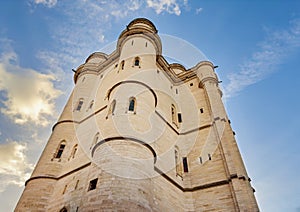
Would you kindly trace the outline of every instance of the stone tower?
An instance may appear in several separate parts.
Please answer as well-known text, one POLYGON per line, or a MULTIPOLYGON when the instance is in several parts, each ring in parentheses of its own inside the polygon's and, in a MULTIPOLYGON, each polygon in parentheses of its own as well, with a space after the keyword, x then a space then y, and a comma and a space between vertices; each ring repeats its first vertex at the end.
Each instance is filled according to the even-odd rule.
POLYGON ((188 70, 180 64, 169 64, 162 55, 162 45, 155 26, 147 19, 139 18, 132 21, 120 35, 117 43, 116 50, 109 55, 98 52, 91 54, 82 65, 78 67, 74 75, 75 87, 58 121, 53 127, 53 132, 34 170, 16 207, 16 211, 187 211, 258 211, 258 207, 239 151, 225 110, 221 99, 222 93, 218 85, 218 79, 211 62, 202 61, 188 70))

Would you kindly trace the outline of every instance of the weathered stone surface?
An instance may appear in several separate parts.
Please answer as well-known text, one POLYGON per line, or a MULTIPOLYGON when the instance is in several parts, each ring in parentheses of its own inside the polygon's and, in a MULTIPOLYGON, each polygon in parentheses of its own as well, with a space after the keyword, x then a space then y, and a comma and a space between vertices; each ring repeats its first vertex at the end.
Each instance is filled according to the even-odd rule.
POLYGON ((94 53, 77 69, 74 78, 76 85, 58 121, 53 128, 53 132, 17 205, 16 211, 59 211, 64 208, 68 211, 258 211, 258 207, 223 104, 216 74, 212 63, 203 61, 188 70, 178 64, 170 65, 161 55, 161 44, 155 26, 147 19, 136 19, 129 24, 119 37, 117 48, 112 54, 94 53), (98 178, 96 186, 89 182, 98 178), (57 153, 63 148, 61 156, 57 153), (79 101, 83 101, 79 108, 79 101), (130 105, 133 98, 134 102, 130 105))

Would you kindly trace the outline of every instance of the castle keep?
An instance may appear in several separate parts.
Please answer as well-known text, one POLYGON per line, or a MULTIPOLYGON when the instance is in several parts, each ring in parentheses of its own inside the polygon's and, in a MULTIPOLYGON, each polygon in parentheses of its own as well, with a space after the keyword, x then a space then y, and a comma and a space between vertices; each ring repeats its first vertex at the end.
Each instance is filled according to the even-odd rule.
POLYGON ((98 52, 91 54, 84 63, 77 68, 74 77, 75 85, 72 93, 60 117, 54 126, 52 134, 34 170, 16 207, 16 211, 162 211, 259 211, 248 176, 240 154, 221 98, 222 93, 218 85, 219 81, 211 62, 203 60, 189 70, 177 63, 170 65, 162 55, 162 44, 156 28, 149 20, 140 18, 132 21, 120 35, 114 52, 109 55, 98 52))

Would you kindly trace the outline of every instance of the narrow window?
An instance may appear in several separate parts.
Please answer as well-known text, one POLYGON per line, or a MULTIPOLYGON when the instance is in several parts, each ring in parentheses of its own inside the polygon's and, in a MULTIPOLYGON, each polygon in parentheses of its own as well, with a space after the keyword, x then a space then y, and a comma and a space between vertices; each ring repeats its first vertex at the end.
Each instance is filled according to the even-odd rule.
POLYGON ((75 185, 75 189, 74 187, 75 191, 78 187, 79 181, 78 179, 75 185))
POLYGON ((123 60, 121 63, 120 68, 121 66, 121 70, 124 70, 125 61, 123 60))
POLYGON ((174 123, 177 127, 177 123, 176 112, 177 114, 175 106, 173 104, 171 105, 171 109, 172 123, 174 123))
POLYGON ((113 100, 112 104, 111 105, 111 112, 113 116, 114 113, 116 104, 116 100, 113 100))
POLYGON ((135 44, 134 43, 134 40, 132 40, 131 45, 135 44))
POLYGON ((92 108, 94 104, 94 100, 93 100, 90 102, 89 109, 93 109, 92 108))
POLYGON ((71 155, 71 158, 74 158, 78 148, 78 147, 77 143, 76 145, 74 145, 71 155))
POLYGON ((137 57, 136 57, 134 62, 134 66, 139 66, 140 64, 140 59, 137 57))
POLYGON ((178 151, 175 149, 174 153, 175 151, 175 160, 176 168, 176 172, 179 170, 177 170, 178 156, 178 151))
POLYGON ((111 103, 108 113, 109 116, 111 114, 114 115, 115 108, 116 104, 116 100, 113 100, 111 103))
POLYGON ((208 154, 208 159, 211 160, 211 156, 212 155, 208 154))
POLYGON ((66 184, 63 190, 62 194, 65 194, 67 187, 67 186, 66 184))
POLYGON ((200 108, 200 112, 203 113, 204 112, 203 108, 200 108))
POLYGON ((85 77, 83 77, 82 82, 86 81, 85 80, 85 77))
POLYGON ((76 109, 78 111, 80 111, 82 107, 83 103, 83 99, 80 99, 78 102, 76 109))
POLYGON ((62 155, 65 147, 66 145, 65 141, 62 141, 59 146, 56 153, 55 158, 61 158, 62 155))
POLYGON ((88 191, 96 189, 98 178, 94 179, 90 181, 88 191))
POLYGON ((98 142, 99 138, 99 132, 97 132, 94 137, 94 139, 92 145, 93 146, 94 145, 98 142))
POLYGON ((201 165, 202 163, 202 157, 199 157, 199 161, 201 165))
POLYGON ((136 101, 134 97, 131 97, 129 100, 129 106, 128 111, 130 111, 134 112, 135 111, 135 107, 136 101))
POLYGON ((183 158, 183 168, 185 173, 189 172, 188 171, 188 168, 187 157, 183 157, 182 160, 183 158))
POLYGON ((178 89, 176 87, 176 94, 178 94, 178 89))
POLYGON ((181 123, 182 122, 182 118, 181 113, 178 113, 178 122, 181 123))
POLYGON ((182 175, 182 171, 180 159, 179 159, 180 157, 178 148, 176 145, 175 150, 175 159, 176 171, 176 175, 182 176, 180 175, 182 175))
POLYGON ((145 47, 147 47, 147 41, 145 44, 145 47))

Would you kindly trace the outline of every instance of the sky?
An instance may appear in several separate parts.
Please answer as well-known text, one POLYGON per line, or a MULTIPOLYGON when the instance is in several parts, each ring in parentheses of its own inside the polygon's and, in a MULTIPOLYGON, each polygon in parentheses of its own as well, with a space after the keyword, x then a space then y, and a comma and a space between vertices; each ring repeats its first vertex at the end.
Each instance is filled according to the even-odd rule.
MULTIPOLYGON (((74 85, 72 69, 76 69, 93 52, 101 51, 116 41, 121 32, 134 18, 143 17, 152 21, 158 30, 159 35, 163 37, 173 36, 186 42, 198 52, 197 54, 187 51, 179 59, 188 69, 204 58, 219 66, 216 70, 224 93, 223 98, 243 158, 261 211, 300 211, 300 153, 300 122, 300 99, 297 94, 300 89, 300 0, 254 0, 250 1, 238 0, 219 1, 215 0, 109 0, 0 0, 0 199, 1 211, 13 211, 16 204, 24 188, 24 183, 29 177, 51 133, 51 129, 58 118, 74 85), (192 62, 188 60, 196 55, 192 62)), ((163 55, 171 57, 176 45, 163 43, 163 55)))

